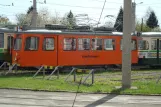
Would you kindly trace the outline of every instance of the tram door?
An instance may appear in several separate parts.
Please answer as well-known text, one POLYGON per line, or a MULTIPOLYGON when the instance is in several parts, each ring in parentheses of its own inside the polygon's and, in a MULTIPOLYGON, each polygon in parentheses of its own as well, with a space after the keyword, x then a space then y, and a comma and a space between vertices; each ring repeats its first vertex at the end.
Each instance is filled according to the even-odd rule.
POLYGON ((13 42, 13 38, 12 34, 7 34, 7 52, 5 56, 5 59, 6 61, 11 63, 12 61, 12 50, 13 42))

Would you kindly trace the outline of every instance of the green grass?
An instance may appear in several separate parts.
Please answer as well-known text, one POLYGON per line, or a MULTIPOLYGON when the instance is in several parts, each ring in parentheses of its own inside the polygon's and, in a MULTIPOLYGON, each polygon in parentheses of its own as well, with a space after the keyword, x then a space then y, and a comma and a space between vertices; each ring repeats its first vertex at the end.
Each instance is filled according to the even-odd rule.
MULTIPOLYGON (((156 83, 157 78, 160 76, 161 72, 160 70, 156 70, 158 71, 133 71, 132 74, 132 86, 135 86, 139 89, 133 90, 135 89, 126 89, 124 90, 120 89, 116 89, 115 86, 121 86, 121 72, 103 72, 95 73, 95 83, 92 85, 90 85, 91 81, 90 77, 85 84, 81 84, 79 90, 79 92, 96 93, 108 93, 127 94, 132 94, 136 95, 137 94, 150 95, 157 94, 161 94, 161 82, 157 84, 156 83), (157 73, 156 75, 152 75, 153 73, 157 73), (151 73, 149 74, 146 73, 151 73)), ((51 80, 43 79, 41 75, 37 76, 36 78, 32 78, 33 75, 20 75, 4 76, 0 76, 0 88, 4 88, 21 89, 41 90, 50 91, 58 91, 75 92, 77 91, 79 83, 81 79, 81 78, 83 74, 83 79, 81 80, 84 80, 86 75, 88 74, 78 73, 77 74, 77 81, 75 82, 73 82, 73 75, 69 78, 68 82, 66 82, 64 81, 67 75, 68 74, 60 74, 60 78, 58 80, 54 75, 53 78, 51 80)))

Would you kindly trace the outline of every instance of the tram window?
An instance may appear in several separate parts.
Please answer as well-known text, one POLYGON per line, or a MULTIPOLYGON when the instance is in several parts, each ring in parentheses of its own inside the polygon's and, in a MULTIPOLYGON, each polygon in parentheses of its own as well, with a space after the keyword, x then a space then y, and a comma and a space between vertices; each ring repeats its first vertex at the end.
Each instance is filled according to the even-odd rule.
POLYGON ((76 50, 76 39, 74 38, 64 38, 64 49, 65 51, 69 51, 76 50))
POLYGON ((14 50, 20 50, 21 48, 22 43, 22 39, 20 38, 16 38, 14 41, 14 50))
POLYGON ((139 40, 139 42, 138 46, 139 50, 148 50, 149 49, 149 45, 148 41, 144 40, 139 40))
POLYGON ((103 44, 102 40, 103 39, 92 39, 92 50, 102 50, 102 42, 103 44))
POLYGON ((115 50, 115 40, 113 39, 105 39, 104 42, 104 46, 105 50, 115 50))
POLYGON ((4 48, 4 34, 0 34, 0 48, 4 48))
MULTIPOLYGON (((157 40, 152 40, 152 45, 151 46, 152 50, 157 50, 157 40)), ((161 40, 159 40, 159 48, 161 51, 161 40)))
POLYGON ((39 38, 37 37, 30 37, 26 38, 25 50, 38 50, 39 38))
POLYGON ((152 50, 156 50, 157 48, 157 40, 152 40, 151 45, 152 50))
POLYGON ((132 50, 136 50, 137 49, 136 40, 132 40, 131 43, 131 48, 132 50))
POLYGON ((90 50, 90 39, 86 38, 79 38, 78 41, 78 50, 90 50))
POLYGON ((48 50, 46 51, 50 50, 54 50, 54 38, 45 38, 43 44, 43 50, 48 50))
POLYGON ((159 50, 161 50, 161 40, 159 40, 159 50))

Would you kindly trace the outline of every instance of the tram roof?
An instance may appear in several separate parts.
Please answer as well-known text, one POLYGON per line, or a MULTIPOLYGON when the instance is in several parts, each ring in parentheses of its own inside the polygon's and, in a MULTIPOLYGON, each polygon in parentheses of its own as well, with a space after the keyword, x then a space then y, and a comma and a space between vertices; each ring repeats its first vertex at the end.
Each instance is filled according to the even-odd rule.
POLYGON ((12 29, 4 28, 0 28, 0 33, 13 33, 16 32, 12 29))
POLYGON ((85 31, 71 30, 55 30, 41 29, 37 29, 33 30, 27 30, 18 32, 16 33, 21 33, 19 34, 24 33, 28 33, 37 34, 35 33, 41 34, 39 33, 44 34, 66 34, 69 35, 67 34, 81 35, 110 35, 115 36, 113 35, 117 36, 121 36, 124 34, 122 32, 118 32, 104 31, 85 31))
POLYGON ((141 36, 144 37, 161 37, 161 32, 142 32, 141 36))

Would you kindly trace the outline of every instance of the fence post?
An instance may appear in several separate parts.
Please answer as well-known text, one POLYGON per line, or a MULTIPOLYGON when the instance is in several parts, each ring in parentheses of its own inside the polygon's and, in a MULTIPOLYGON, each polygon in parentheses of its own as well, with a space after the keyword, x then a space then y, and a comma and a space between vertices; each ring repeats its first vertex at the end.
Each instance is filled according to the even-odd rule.
POLYGON ((74 71, 74 83, 76 80, 76 71, 74 71))
POLYGON ((7 67, 6 68, 6 64, 5 62, 4 69, 5 71, 7 67))
POLYGON ((45 67, 43 67, 43 80, 45 77, 45 67))
POLYGON ((94 84, 94 69, 92 72, 92 84, 94 84))
POLYGON ((57 79, 59 79, 59 68, 57 71, 57 79))

